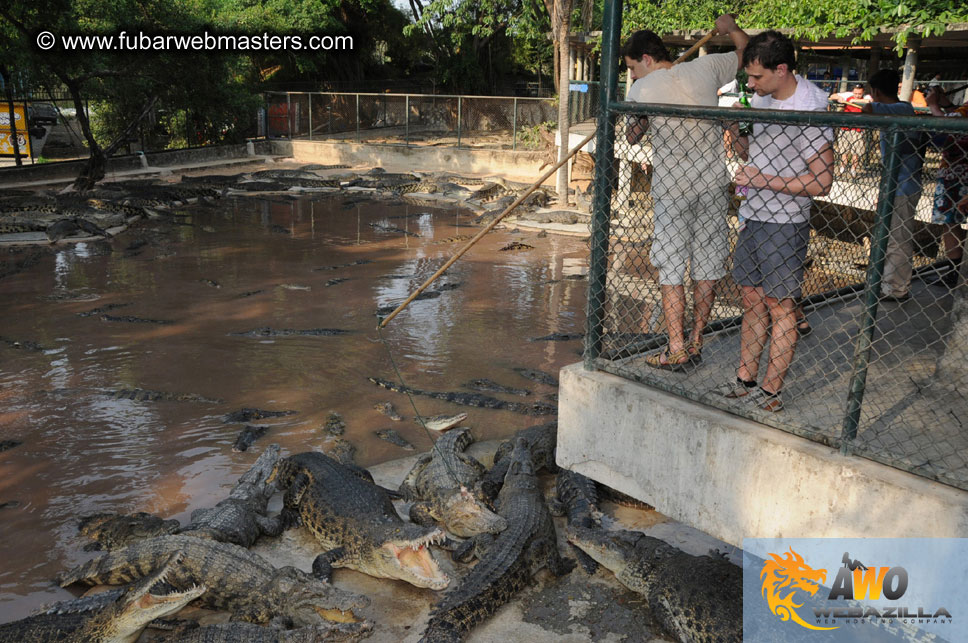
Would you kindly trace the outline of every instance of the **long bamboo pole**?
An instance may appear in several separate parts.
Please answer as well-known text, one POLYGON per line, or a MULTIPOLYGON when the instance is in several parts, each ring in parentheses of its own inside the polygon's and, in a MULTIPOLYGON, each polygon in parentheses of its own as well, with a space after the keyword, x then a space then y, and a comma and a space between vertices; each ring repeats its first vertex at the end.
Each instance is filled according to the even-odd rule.
POLYGON ((718 33, 716 28, 712 28, 703 38, 698 41, 674 61, 673 65, 680 63, 684 61, 701 47, 711 40, 718 33))
POLYGON ((546 180, 565 163, 595 137, 597 132, 592 132, 564 157, 536 181, 520 196, 486 227, 482 230, 454 255, 426 281, 380 323, 379 327, 383 328, 404 308, 411 302, 465 253, 540 186, 546 180))
MULTIPOLYGON (((532 193, 557 170, 596 136, 597 132, 592 132, 563 158, 543 175, 486 227, 482 230, 454 255, 437 271, 392 312, 379 323, 378 327, 383 328, 400 312, 441 275, 466 252, 532 193)), ((710 40, 717 34, 717 29, 713 28, 687 51, 674 61, 673 65, 682 62, 710 40)))

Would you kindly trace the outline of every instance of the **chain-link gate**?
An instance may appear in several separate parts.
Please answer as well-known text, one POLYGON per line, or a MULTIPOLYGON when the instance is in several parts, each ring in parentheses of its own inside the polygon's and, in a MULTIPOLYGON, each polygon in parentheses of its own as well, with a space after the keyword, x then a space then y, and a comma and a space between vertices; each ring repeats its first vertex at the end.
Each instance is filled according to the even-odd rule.
POLYGON ((961 245, 943 238, 964 239, 963 223, 968 212, 968 118, 887 117, 849 114, 645 105, 611 101, 600 117, 585 367, 603 370, 924 476, 968 489, 968 406, 960 388, 968 379, 968 291, 959 278, 961 245), (751 136, 739 137, 739 128, 751 126, 751 136))
POLYGON ((320 93, 270 92, 266 95, 267 109, 267 130, 269 138, 291 138, 341 140, 399 145, 448 145, 460 148, 499 149, 516 150, 521 144, 525 149, 539 147, 540 137, 537 130, 549 124, 554 128, 558 111, 551 100, 533 98, 458 96, 411 94, 320 93))

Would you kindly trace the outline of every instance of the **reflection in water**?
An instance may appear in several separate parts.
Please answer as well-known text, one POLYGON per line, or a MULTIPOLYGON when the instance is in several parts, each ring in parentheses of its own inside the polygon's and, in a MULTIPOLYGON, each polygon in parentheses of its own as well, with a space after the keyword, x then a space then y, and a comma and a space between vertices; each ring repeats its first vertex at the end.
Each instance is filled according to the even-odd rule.
MULTIPOLYGON (((345 437, 357 446, 357 461, 364 466, 406 454, 372 435, 387 422, 372 406, 387 399, 406 409, 405 398, 368 383, 368 375, 394 379, 388 355, 375 329, 377 308, 399 304, 464 244, 432 242, 474 232, 455 211, 366 203, 344 210, 339 199, 321 195, 318 199, 225 199, 217 206, 185 210, 177 225, 150 222, 103 243, 63 247, 27 271, 0 279, 0 337, 38 344, 46 350, 33 351, 0 342, 0 439, 24 443, 0 454, 0 502, 20 502, 0 512, 0 622, 24 616, 42 603, 69 596, 50 582, 58 572, 89 557, 75 531, 78 518, 89 513, 149 511, 186 522, 191 510, 214 505, 268 443, 278 442, 287 453, 326 447, 324 427, 329 411, 338 411, 348 424, 345 437), (294 415, 258 421, 269 431, 244 454, 230 449, 243 425, 225 423, 225 415, 244 407, 298 411, 294 415), (350 335, 249 338, 231 334, 265 327, 302 330, 336 327, 350 335), (123 388, 192 395, 220 401, 136 401, 112 395, 123 388), (372 229, 374 221, 419 234, 415 237, 372 229), (172 319, 171 325, 148 324, 137 319, 172 319), (106 322, 95 308, 124 319, 106 322)), ((478 377, 532 390, 535 401, 554 391, 517 376, 514 366, 553 371, 578 359, 579 342, 528 342, 533 336, 583 330, 585 281, 544 282, 587 270, 585 245, 579 240, 495 232, 487 236, 430 288, 444 291, 436 298, 414 302, 382 331, 408 385, 433 390, 459 390, 462 383, 478 377), (513 239, 528 242, 536 250, 514 254, 496 251, 513 239)), ((465 411, 478 439, 498 438, 543 419, 419 398, 418 409, 425 415, 465 411)), ((419 449, 428 449, 432 439, 408 420, 393 427, 419 449)))

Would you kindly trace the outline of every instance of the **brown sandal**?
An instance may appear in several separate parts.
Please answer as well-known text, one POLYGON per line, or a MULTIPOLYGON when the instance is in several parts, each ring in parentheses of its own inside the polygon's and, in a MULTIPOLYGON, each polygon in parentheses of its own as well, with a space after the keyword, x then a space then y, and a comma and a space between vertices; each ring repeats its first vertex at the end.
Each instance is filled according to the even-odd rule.
POLYGON ((668 346, 660 352, 650 355, 646 357, 646 362, 649 366, 659 369, 679 372, 690 366, 694 363, 687 349, 683 349, 673 353, 669 352, 668 346))

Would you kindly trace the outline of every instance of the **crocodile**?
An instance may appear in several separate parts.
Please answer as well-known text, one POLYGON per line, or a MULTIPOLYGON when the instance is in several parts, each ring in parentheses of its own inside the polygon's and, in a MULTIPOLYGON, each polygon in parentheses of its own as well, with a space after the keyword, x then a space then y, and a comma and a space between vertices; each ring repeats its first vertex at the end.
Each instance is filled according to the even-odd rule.
POLYGON ((112 303, 92 309, 92 310, 79 313, 76 313, 77 316, 81 317, 98 316, 108 311, 132 305, 129 303, 112 303))
POLYGON ((414 450, 416 448, 411 443, 404 438, 396 431, 390 428, 374 431, 376 436, 385 441, 410 451, 414 450))
POLYGON ((231 191, 255 192, 261 192, 284 191, 288 189, 287 185, 278 181, 258 180, 247 180, 238 182, 231 191))
POLYGON ((372 222, 367 225, 380 232, 391 232, 406 235, 404 236, 418 238, 421 236, 417 233, 411 232, 404 229, 379 223, 372 222))
POLYGON ((276 180, 289 184, 290 187, 306 189, 319 188, 340 188, 341 184, 339 180, 335 179, 323 179, 319 177, 313 178, 281 178, 276 180))
POLYGON ((468 235, 459 234, 439 240, 435 240, 430 243, 430 245, 438 245, 447 244, 458 243, 470 240, 472 236, 468 235))
POLYGON ((366 259, 360 259, 355 261, 344 264, 337 265, 331 266, 325 266, 313 268, 314 271, 328 271, 340 269, 359 265, 363 265, 373 263, 372 260, 366 259))
POLYGON ((527 244, 519 242, 512 242, 498 249, 503 252, 507 251, 520 251, 533 250, 534 246, 527 244))
POLYGON ((539 370, 520 367, 516 367, 512 369, 524 378, 543 384, 555 387, 559 387, 559 382, 554 376, 539 370))
POLYGON ((330 623, 324 626, 318 625, 287 630, 270 626, 264 626, 248 623, 232 622, 195 628, 165 640, 171 643, 313 643, 323 641, 354 641, 368 636, 373 627, 368 623, 330 623))
POLYGON ((643 595, 654 617, 670 633, 682 642, 709 643, 743 640, 742 569, 722 557, 690 555, 662 541, 639 532, 623 530, 607 532, 598 528, 569 525, 566 530, 568 540, 615 574, 620 582, 633 591, 643 595))
POLYGON ((531 391, 504 386, 485 378, 478 378, 465 383, 464 387, 474 390, 494 392, 509 394, 520 396, 527 396, 531 395, 531 391))
POLYGON ((0 440, 0 452, 2 452, 14 448, 23 444, 23 442, 18 440, 0 440))
POLYGON ((45 643, 57 641, 76 641, 88 643, 134 643, 151 620, 175 613, 207 591, 206 585, 194 585, 166 594, 152 594, 151 588, 173 576, 181 555, 175 552, 167 555, 153 573, 148 574, 128 588, 95 601, 79 600, 55 605, 48 611, 0 626, 0 643, 45 643))
POLYGON ((58 220, 46 227, 46 234, 51 243, 55 243, 68 236, 83 232, 89 235, 101 236, 107 238, 111 236, 108 232, 91 222, 81 217, 69 217, 58 220))
POLYGON ((213 288, 219 289, 222 287, 221 284, 214 280, 206 278, 197 280, 204 284, 213 288))
POLYGON ((468 406, 501 410, 506 410, 531 416, 552 415, 557 414, 557 406, 543 402, 523 403, 506 401, 483 395, 458 391, 450 392, 428 391, 414 388, 374 377, 368 377, 369 381, 379 386, 395 392, 426 396, 468 406))
POLYGON ((572 333, 559 333, 555 332, 544 336, 531 338, 527 341, 535 342, 542 341, 570 341, 583 339, 585 335, 584 332, 572 333))
MULTIPOLYGON (((418 301, 438 298, 443 293, 454 288, 445 288, 442 286, 435 290, 427 290, 418 294, 412 301, 418 301)), ((378 308, 376 314, 379 316, 387 315, 393 312, 398 306, 394 305, 388 305, 378 308)), ((399 278, 396 276, 390 276, 387 278, 399 278)), ((401 276, 400 278, 405 278, 401 276)))
POLYGON ((276 444, 270 444, 249 470, 241 476, 227 498, 217 503, 215 507, 197 510, 191 513, 191 522, 180 532, 185 535, 203 537, 247 547, 251 546, 261 535, 277 536, 282 533, 284 526, 279 517, 270 518, 266 517, 268 501, 275 492, 275 486, 267 480, 280 456, 280 447, 276 444))
POLYGON ((105 393, 113 399, 122 399, 134 401, 179 401, 209 403, 219 403, 223 401, 219 399, 208 398, 194 393, 178 393, 162 391, 157 391, 136 388, 132 389, 121 389, 105 393))
POLYGON ((177 533, 182 525, 176 520, 165 520, 155 515, 143 512, 131 514, 100 513, 83 517, 78 524, 78 532, 92 541, 84 547, 84 551, 111 550, 121 548, 140 540, 177 533))
POLYGON ((162 325, 169 325, 175 323, 171 320, 163 320, 137 317, 133 316, 123 316, 107 315, 105 314, 100 316, 101 320, 111 322, 140 323, 162 325))
POLYGON ((340 436, 344 434, 346 429, 346 424, 342 416, 338 413, 331 411, 327 418, 324 428, 328 433, 334 436, 340 436))
MULTIPOLYGON (((568 525, 573 525, 592 528, 601 528, 601 518, 602 514, 598 507, 599 496, 596 482, 580 474, 563 468, 556 477, 556 493, 552 509, 555 514, 566 516, 568 525)), ((579 563, 588 574, 594 574, 598 568, 598 563, 582 550, 570 544, 576 553, 576 557, 579 563)))
POLYGON ((321 453, 308 452, 281 459, 269 479, 287 490, 284 499, 284 513, 297 516, 326 550, 313 562, 313 570, 319 578, 329 578, 333 567, 347 567, 375 577, 399 579, 419 587, 442 589, 449 583, 449 578, 441 571, 428 546, 444 539, 443 531, 405 523, 398 516, 388 493, 356 470, 341 464, 321 453))
POLYGON ((304 170, 280 169, 270 169, 253 172, 248 176, 257 180, 270 179, 274 180, 283 179, 319 179, 320 177, 312 172, 304 170))
POLYGON ((499 445, 494 456, 494 464, 484 477, 483 488, 487 498, 494 498, 497 494, 511 462, 510 457, 514 447, 519 439, 524 441, 529 450, 533 467, 537 470, 546 470, 552 473, 557 472, 558 468, 555 460, 557 439, 557 420, 543 424, 535 425, 518 431, 512 440, 508 440, 499 445))
POLYGON ((298 170, 306 172, 311 171, 325 170, 342 169, 349 169, 351 166, 344 164, 321 164, 311 163, 299 167, 298 170))
POLYGON ((494 537, 479 536, 481 544, 491 541, 475 566, 455 589, 448 592, 434 608, 420 643, 453 643, 462 641, 473 627, 487 618, 531 582, 533 576, 540 569, 546 567, 556 576, 563 576, 573 569, 573 561, 562 558, 557 548, 557 538, 552 518, 547 507, 524 440, 519 438, 512 452, 510 465, 497 504, 497 513, 507 521, 508 527, 494 537))
POLYGON ((239 182, 246 174, 239 173, 231 175, 209 175, 195 176, 181 175, 180 180, 182 184, 189 183, 195 183, 210 186, 219 186, 223 187, 233 185, 239 182))
POLYGON ((185 535, 171 535, 139 541, 125 548, 105 553, 63 574, 58 581, 63 588, 75 583, 93 584, 121 584, 140 578, 156 568, 175 552, 184 553, 180 563, 171 570, 167 580, 176 590, 202 583, 210 589, 199 599, 200 606, 229 611, 235 620, 265 624, 278 617, 297 626, 326 625, 328 621, 344 622, 356 619, 352 611, 369 605, 368 598, 338 589, 293 567, 276 568, 260 556, 238 545, 185 535))
POLYGON ((277 417, 282 417, 297 414, 298 412, 293 410, 277 411, 271 411, 244 407, 244 408, 226 415, 222 420, 226 423, 246 423, 251 421, 277 417))
POLYGON ((244 452, 257 440, 265 435, 270 427, 267 425, 246 425, 240 432, 232 446, 232 451, 237 452, 244 452))
POLYGON ((258 337, 277 337, 300 336, 330 336, 345 335, 351 333, 351 331, 343 329, 322 328, 304 329, 274 329, 270 327, 263 327, 243 332, 228 333, 229 336, 258 337))
POLYGON ((518 220, 544 223, 575 224, 582 220, 582 216, 577 213, 563 210, 556 210, 545 212, 530 212, 522 214, 518 216, 518 220))
POLYGON ((328 287, 334 286, 346 282, 351 278, 343 277, 336 277, 338 278, 333 278, 326 281, 325 286, 328 287))
POLYGON ((506 520, 492 512, 487 505, 480 486, 481 479, 486 470, 482 464, 464 452, 473 441, 469 428, 459 428, 444 435, 438 439, 430 452, 423 454, 407 475, 400 487, 400 492, 404 499, 413 503, 409 513, 411 521, 418 524, 429 525, 440 522, 447 531, 459 537, 470 537, 482 533, 498 533, 507 527, 506 520))
POLYGON ((427 417, 414 418, 416 421, 426 428, 435 431, 442 432, 452 428, 463 422, 468 417, 466 413, 461 413, 457 414, 444 414, 427 417))
POLYGON ((394 421, 402 421, 404 418, 397 413, 391 402, 382 402, 374 405, 374 409, 394 421))
POLYGON ((7 345, 12 348, 20 349, 38 352, 46 350, 43 346, 35 342, 27 340, 15 340, 0 336, 0 342, 7 345))
POLYGON ((474 200, 483 203, 490 202, 507 195, 508 191, 504 186, 499 183, 488 183, 474 192, 469 196, 469 200, 474 200))
POLYGON ((337 438, 331 443, 332 447, 326 450, 326 454, 341 464, 346 465, 353 465, 355 456, 356 448, 352 443, 347 440, 341 438, 337 438))

